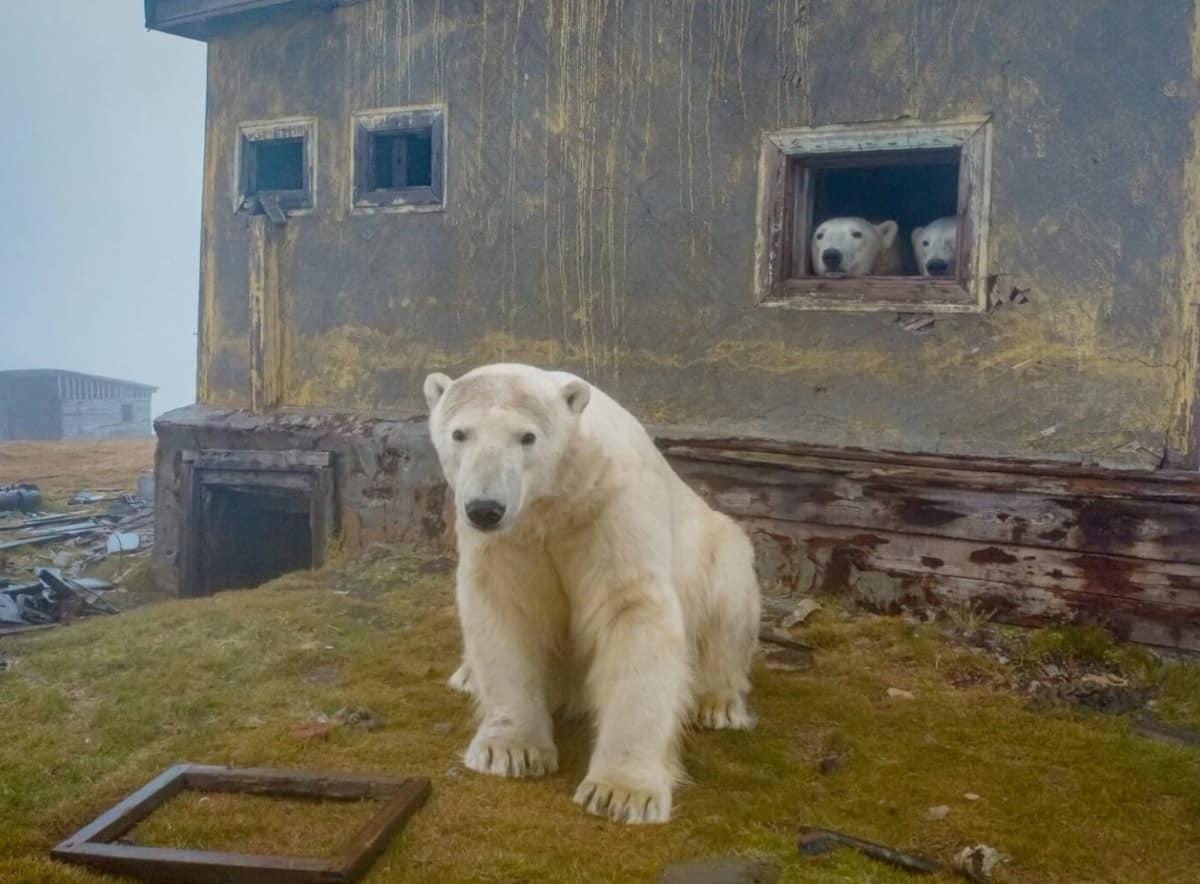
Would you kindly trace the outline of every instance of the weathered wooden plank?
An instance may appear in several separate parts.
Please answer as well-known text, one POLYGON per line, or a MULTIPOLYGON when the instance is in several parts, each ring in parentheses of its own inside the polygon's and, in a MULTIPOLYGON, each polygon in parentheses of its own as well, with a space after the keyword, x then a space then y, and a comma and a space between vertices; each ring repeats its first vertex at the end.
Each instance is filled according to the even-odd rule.
POLYGON ((1195 608, 1175 609, 1164 606, 1148 614, 1146 608, 1135 600, 1076 593, 1068 590, 1053 590, 952 576, 930 576, 920 584, 920 594, 910 596, 911 600, 945 606, 973 604, 983 611, 992 612, 999 622, 1032 627, 1043 627, 1073 623, 1101 624, 1122 640, 1191 651, 1200 651, 1200 613, 1195 608))
POLYGON ((936 574, 1139 600, 1147 604, 1158 604, 1186 608, 1200 608, 1200 565, 1146 560, 944 538, 926 537, 890 532, 755 519, 742 519, 748 524, 765 523, 804 544, 807 551, 826 550, 837 552, 862 570, 911 575, 936 574))
POLYGON ((61 854, 53 854, 57 859, 87 866, 102 871, 144 879, 172 882, 176 884, 333 884, 346 881, 345 876, 335 869, 330 860, 311 858, 229 853, 110 844, 87 843, 61 854))
POLYGON ((411 782, 410 778, 332 773, 272 768, 237 768, 193 764, 186 766, 183 775, 188 787, 197 791, 220 792, 278 796, 315 797, 338 800, 354 800, 392 796, 411 782))
POLYGON ((366 872, 386 846, 389 840, 404 827, 409 819, 427 800, 431 790, 430 782, 426 777, 410 779, 400 786, 381 811, 355 837, 351 845, 335 860, 334 865, 342 871, 348 881, 356 880, 366 872))
POLYGON ((882 124, 865 126, 861 124, 837 124, 821 127, 780 130, 768 133, 765 137, 784 153, 812 155, 954 149, 963 147, 979 129, 983 121, 975 120, 934 125, 914 123, 901 126, 882 124))
POLYGON ((283 355, 283 336, 280 309, 277 227, 265 214, 250 217, 249 294, 250 305, 251 397, 253 410, 260 411, 270 409, 278 405, 282 399, 283 355))
POLYGON ((187 765, 175 765, 121 801, 53 848, 55 854, 70 849, 74 849, 89 841, 108 841, 119 837, 129 831, 164 803, 186 787, 184 776, 187 765))
POLYGON ((913 484, 1096 497, 1121 497, 1148 500, 1176 500, 1200 503, 1200 472, 1172 470, 1147 471, 1117 470, 1055 462, 1011 460, 862 451, 853 449, 831 449, 797 443, 781 443, 737 438, 707 441, 697 437, 660 434, 657 439, 660 449, 673 460, 686 459, 721 463, 774 466, 787 470, 825 472, 913 484))
POLYGON ((747 529, 775 545, 789 566, 796 570, 800 559, 811 563, 814 590, 824 593, 850 593, 883 609, 906 603, 943 603, 953 601, 976 601, 995 611, 1000 622, 1040 625, 1078 621, 1103 622, 1125 637, 1157 644, 1200 650, 1200 570, 1196 566, 1033 550, 794 523, 770 519, 748 518, 740 520, 747 529))
POLYGON ((768 306, 796 309, 835 309, 839 307, 861 309, 871 307, 881 310, 895 310, 906 305, 936 312, 936 308, 965 310, 976 305, 976 296, 953 280, 933 279, 926 277, 882 277, 797 277, 786 280, 777 285, 768 306))
POLYGON ((777 286, 785 280, 791 266, 791 234, 789 212, 789 165, 787 156, 770 138, 764 137, 761 146, 758 189, 754 287, 756 303, 764 303, 773 296, 777 286))
POLYGON ((737 515, 913 534, 1172 561, 1200 563, 1200 504, 1119 497, 1103 498, 1044 494, 997 488, 966 489, 867 475, 860 471, 842 473, 807 471, 682 459, 675 462, 676 469, 719 509, 737 515))
POLYGON ((256 474, 243 470, 221 470, 211 469, 200 472, 200 483, 204 486, 225 486, 231 488, 264 489, 295 492, 299 495, 307 496, 310 492, 312 479, 310 474, 304 473, 271 472, 263 474, 256 474))
POLYGON ((207 449, 195 453, 194 462, 198 469, 207 470, 213 469, 259 471, 307 471, 328 467, 332 461, 332 454, 327 451, 285 450, 274 451, 262 450, 241 450, 207 449))

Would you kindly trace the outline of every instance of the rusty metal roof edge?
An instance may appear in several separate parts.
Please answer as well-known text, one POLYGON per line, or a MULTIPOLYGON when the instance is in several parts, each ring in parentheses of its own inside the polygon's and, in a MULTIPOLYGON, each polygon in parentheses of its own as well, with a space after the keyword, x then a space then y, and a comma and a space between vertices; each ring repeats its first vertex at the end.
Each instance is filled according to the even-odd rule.
POLYGON ((65 369, 43 368, 34 369, 16 369, 0 370, 0 377, 20 377, 56 375, 67 375, 142 389, 147 389, 157 392, 160 387, 130 380, 65 369))
POLYGON ((144 0, 145 28, 204 42, 219 33, 259 24, 284 14, 300 14, 318 12, 329 12, 337 8, 363 2, 363 0, 144 0))

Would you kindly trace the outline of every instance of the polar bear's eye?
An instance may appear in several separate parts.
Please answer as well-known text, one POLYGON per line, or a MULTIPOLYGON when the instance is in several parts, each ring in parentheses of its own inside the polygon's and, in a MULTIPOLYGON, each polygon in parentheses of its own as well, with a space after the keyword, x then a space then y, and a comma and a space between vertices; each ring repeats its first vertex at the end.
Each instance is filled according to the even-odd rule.
POLYGON ((824 236, 824 232, 823 231, 816 233, 816 238, 817 240, 821 240, 824 236))
POLYGON ((930 241, 928 240, 923 240, 922 242, 922 246, 924 247, 928 247, 930 245, 930 241))
POLYGON ((452 434, 453 441, 461 443, 466 440, 466 434, 464 430, 460 429, 455 429, 452 434))
POLYGON ((536 440, 536 435, 531 432, 526 432, 521 438, 521 444, 527 447, 533 445, 536 440))
POLYGON ((852 231, 852 237, 856 239, 861 239, 863 235, 861 231, 854 230, 856 231, 852 231))

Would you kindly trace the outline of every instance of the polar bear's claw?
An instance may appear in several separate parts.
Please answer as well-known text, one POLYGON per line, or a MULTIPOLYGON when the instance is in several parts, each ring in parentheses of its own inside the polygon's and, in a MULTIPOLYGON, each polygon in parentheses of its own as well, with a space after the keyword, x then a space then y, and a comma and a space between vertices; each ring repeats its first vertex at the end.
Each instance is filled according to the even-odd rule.
POLYGON ((587 812, 599 816, 605 816, 614 821, 633 824, 664 823, 669 821, 671 809, 670 789, 658 792, 626 788, 603 782, 584 780, 578 788, 573 800, 587 812))
POLYGON ((694 721, 700 728, 714 730, 724 729, 747 730, 755 726, 755 718, 749 714, 741 697, 735 694, 713 694, 699 697, 694 721))
POLYGON ((447 682, 449 687, 454 690, 471 695, 475 695, 475 689, 471 677, 471 672, 468 664, 463 663, 454 673, 447 682))
POLYGON ((554 773, 557 769, 557 752, 554 746, 533 746, 499 742, 473 741, 463 759, 467 767, 478 772, 514 778, 533 777, 554 773))

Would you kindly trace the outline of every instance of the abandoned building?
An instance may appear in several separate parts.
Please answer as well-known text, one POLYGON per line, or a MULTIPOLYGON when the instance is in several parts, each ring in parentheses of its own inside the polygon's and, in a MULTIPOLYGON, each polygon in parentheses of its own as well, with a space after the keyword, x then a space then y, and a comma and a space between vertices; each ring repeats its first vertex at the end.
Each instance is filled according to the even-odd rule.
POLYGON ((1014 623, 1097 622, 1140 642, 1200 650, 1200 454, 1196 434, 1200 225, 1196 0, 1130 4, 1078 0, 1014 5, 1006 0, 767 0, 478 3, 460 0, 146 0, 148 27, 207 42, 209 60, 197 403, 158 420, 158 579, 184 596, 255 583, 282 570, 321 563, 334 542, 351 551, 378 539, 449 543, 452 511, 425 428, 421 381, 430 370, 456 374, 488 361, 517 360, 576 371, 610 392, 646 423, 683 477, 753 532, 766 593, 849 592, 876 606, 970 603, 1014 623), (952 273, 902 276, 813 277, 809 235, 827 217, 870 215, 897 221, 903 245, 916 227, 944 215, 958 222, 952 273))
POLYGON ((153 435, 151 401, 156 387, 134 382, 63 370, 0 370, 0 440, 42 440, 135 437, 147 437, 153 435))

